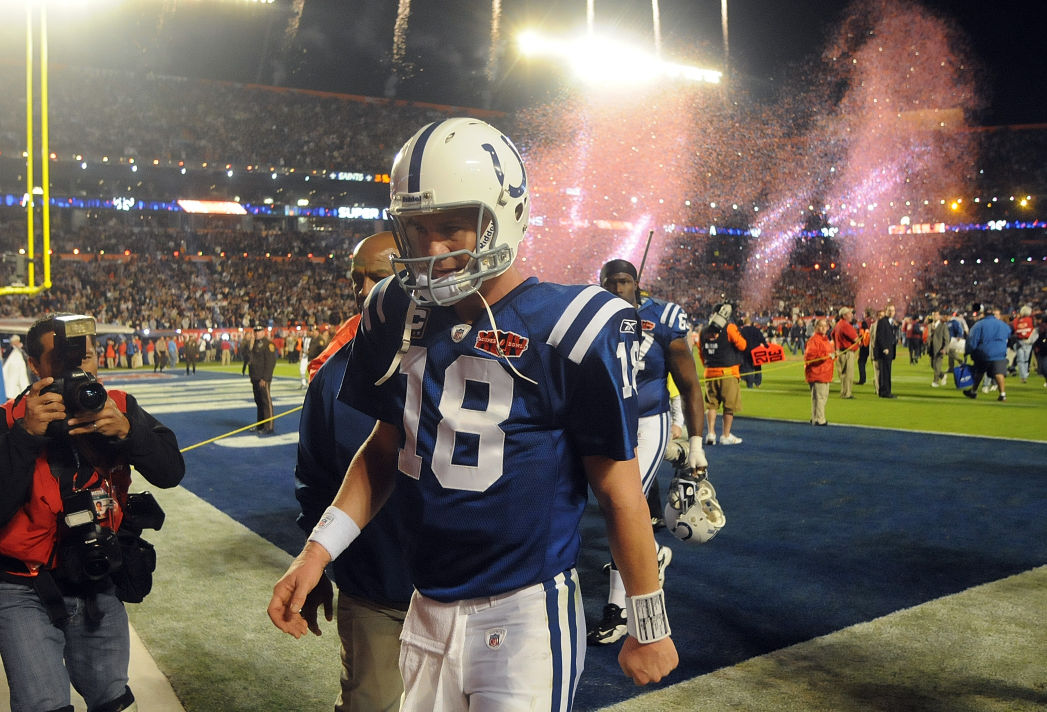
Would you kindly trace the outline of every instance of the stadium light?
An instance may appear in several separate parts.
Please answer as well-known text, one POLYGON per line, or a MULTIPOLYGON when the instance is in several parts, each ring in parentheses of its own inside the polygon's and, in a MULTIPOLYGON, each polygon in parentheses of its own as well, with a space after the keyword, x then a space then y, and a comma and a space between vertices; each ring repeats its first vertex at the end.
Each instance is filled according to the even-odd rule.
POLYGON ((606 36, 586 35, 582 37, 565 40, 558 40, 529 30, 518 35, 517 42, 520 53, 525 56, 556 58, 570 68, 579 79, 587 83, 619 86, 632 84, 649 83, 662 79, 677 79, 715 83, 720 83, 722 72, 678 63, 662 61, 657 57, 628 44, 606 36))

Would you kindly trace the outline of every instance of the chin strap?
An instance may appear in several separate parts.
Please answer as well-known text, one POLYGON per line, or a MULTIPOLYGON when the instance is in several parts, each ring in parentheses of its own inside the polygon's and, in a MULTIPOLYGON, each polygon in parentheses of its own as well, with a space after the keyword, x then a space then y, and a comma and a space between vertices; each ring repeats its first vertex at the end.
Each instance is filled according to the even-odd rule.
POLYGON ((416 310, 420 308, 411 300, 405 318, 401 344, 394 356, 386 372, 375 382, 375 386, 379 386, 386 382, 389 378, 397 372, 399 364, 403 357, 409 349, 410 345, 412 326, 416 310))
POLYGON ((477 292, 484 306, 495 335, 494 339, 498 355, 502 358, 513 372, 522 379, 529 382, 534 385, 539 385, 536 381, 524 375, 516 368, 502 349, 500 340, 498 337, 498 330, 493 313, 487 301, 481 293, 477 292))

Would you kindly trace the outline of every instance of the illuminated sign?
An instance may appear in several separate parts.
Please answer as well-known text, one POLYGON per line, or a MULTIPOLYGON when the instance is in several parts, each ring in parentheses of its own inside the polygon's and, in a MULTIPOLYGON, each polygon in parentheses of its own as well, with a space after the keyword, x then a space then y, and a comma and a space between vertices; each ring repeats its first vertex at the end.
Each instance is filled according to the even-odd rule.
POLYGON ((887 228, 890 235, 919 234, 946 233, 946 223, 916 223, 908 225, 892 225, 887 228))
POLYGON ((114 197, 112 200, 112 204, 114 209, 122 211, 130 211, 135 205, 135 199, 128 197, 114 197))
POLYGON ((178 199, 177 203, 186 213, 202 214, 247 215, 247 210, 237 202, 229 201, 180 200, 178 199))
POLYGON ((366 207, 352 206, 354 207, 339 207, 337 211, 338 218, 343 219, 351 219, 378 220, 383 218, 383 209, 366 207))
POLYGON ((341 171, 336 171, 328 174, 328 179, 335 180, 358 182, 390 183, 390 179, 388 174, 371 174, 359 172, 341 171))

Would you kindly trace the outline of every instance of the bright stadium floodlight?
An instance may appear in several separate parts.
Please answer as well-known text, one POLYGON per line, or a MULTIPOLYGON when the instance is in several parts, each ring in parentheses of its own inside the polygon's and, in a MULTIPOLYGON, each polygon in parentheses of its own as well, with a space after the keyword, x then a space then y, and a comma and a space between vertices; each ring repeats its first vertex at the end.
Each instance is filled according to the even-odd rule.
POLYGON ((652 82, 662 79, 677 79, 715 83, 720 83, 722 72, 683 64, 662 61, 657 57, 613 38, 590 35, 564 40, 544 36, 532 31, 526 31, 517 36, 517 42, 520 53, 525 56, 550 57, 569 67, 578 78, 586 83, 619 86, 652 82))

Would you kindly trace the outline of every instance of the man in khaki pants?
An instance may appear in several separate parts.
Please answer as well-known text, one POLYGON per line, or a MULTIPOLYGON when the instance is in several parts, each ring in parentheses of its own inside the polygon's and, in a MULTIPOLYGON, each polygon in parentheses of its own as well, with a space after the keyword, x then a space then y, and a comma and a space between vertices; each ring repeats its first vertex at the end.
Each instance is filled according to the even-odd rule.
POLYGON ((859 336, 852 322, 853 318, 853 310, 849 307, 842 307, 839 311, 839 318, 833 330, 833 339, 836 351, 841 385, 840 398, 849 399, 853 398, 852 387, 855 372, 857 351, 860 345, 859 336))

